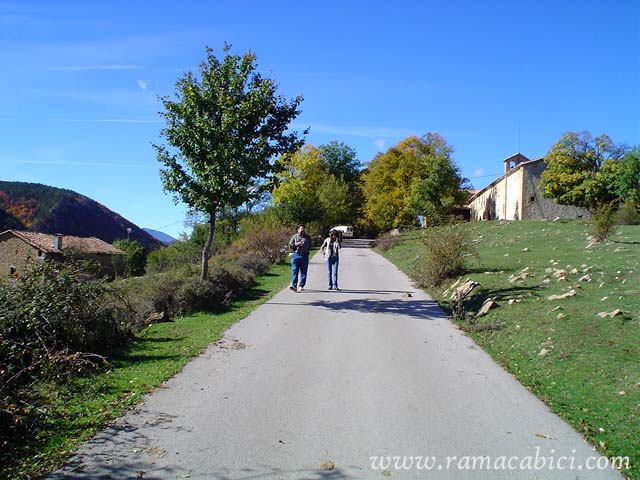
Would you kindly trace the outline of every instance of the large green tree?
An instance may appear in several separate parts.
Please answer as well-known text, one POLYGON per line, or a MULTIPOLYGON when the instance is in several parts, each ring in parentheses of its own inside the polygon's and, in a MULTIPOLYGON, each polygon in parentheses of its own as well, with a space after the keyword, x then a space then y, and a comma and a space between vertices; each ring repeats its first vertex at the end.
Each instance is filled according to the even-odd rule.
POLYGON ((298 149, 303 143, 297 131, 288 131, 289 123, 298 116, 302 95, 288 101, 277 92, 278 87, 274 81, 261 75, 257 70, 256 57, 251 51, 241 56, 229 53, 231 46, 225 43, 222 59, 216 58, 212 49, 206 48, 206 59, 199 65, 199 78, 189 71, 176 82, 175 100, 161 96, 164 111, 160 113, 167 123, 161 132, 167 145, 154 145, 159 162, 163 164, 160 174, 165 191, 173 193, 175 202, 182 201, 193 210, 206 215, 209 227, 207 239, 202 250, 201 261, 201 282, 207 277, 209 253, 215 230, 216 213, 222 208, 234 208, 253 198, 257 193, 253 187, 257 179, 268 177, 275 169, 271 159, 284 153, 298 149))
POLYGON ((541 177, 541 187, 545 195, 560 204, 580 206, 594 212, 604 206, 615 208, 619 202, 620 196, 617 190, 619 169, 619 159, 625 154, 626 146, 614 144, 610 137, 604 134, 594 138, 587 132, 578 133, 572 132, 566 132, 551 148, 545 157, 546 168, 541 177))
POLYGON ((298 222, 311 223, 323 230, 340 223, 351 223, 355 220, 359 198, 356 182, 358 169, 355 165, 355 151, 342 143, 332 142, 327 146, 316 147, 309 145, 292 154, 283 155, 279 159, 280 171, 277 177, 277 186, 272 193, 272 201, 282 214, 283 220, 292 223, 298 222))
POLYGON ((640 208, 640 147, 636 146, 622 157, 619 162, 618 175, 616 182, 616 191, 620 198, 621 202, 632 205, 636 208, 640 208))
POLYGON ((384 153, 378 155, 372 160, 363 176, 363 187, 365 199, 364 212, 367 219, 382 231, 398 227, 416 226, 418 214, 424 216, 428 224, 438 223, 447 217, 455 206, 460 205, 465 198, 461 189, 467 182, 461 175, 452 158, 453 149, 440 134, 428 133, 419 138, 414 136, 406 138, 384 153))
POLYGON ((348 183, 353 183, 357 181, 360 173, 360 162, 358 161, 356 151, 351 147, 342 142, 334 140, 328 144, 318 147, 325 166, 328 172, 338 178, 348 183))

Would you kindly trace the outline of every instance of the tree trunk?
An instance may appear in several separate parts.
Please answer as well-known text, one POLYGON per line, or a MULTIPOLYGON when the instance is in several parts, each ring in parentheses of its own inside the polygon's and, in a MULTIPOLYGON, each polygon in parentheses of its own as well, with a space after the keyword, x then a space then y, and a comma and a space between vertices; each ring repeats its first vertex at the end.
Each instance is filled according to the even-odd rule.
POLYGON ((208 273, 208 261, 210 252, 210 248, 213 241, 214 236, 215 224, 216 219, 215 216, 215 207, 209 214, 209 229, 207 239, 204 246, 202 250, 200 283, 204 282, 207 277, 208 273))

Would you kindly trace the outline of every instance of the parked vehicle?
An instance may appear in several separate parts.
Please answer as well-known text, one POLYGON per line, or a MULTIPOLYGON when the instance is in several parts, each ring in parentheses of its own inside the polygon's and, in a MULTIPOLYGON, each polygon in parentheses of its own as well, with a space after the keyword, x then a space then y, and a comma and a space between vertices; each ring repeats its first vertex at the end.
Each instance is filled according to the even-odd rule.
POLYGON ((341 237, 352 238, 354 235, 354 231, 352 226, 344 225, 340 225, 342 226, 336 226, 331 229, 340 232, 341 236, 341 237))

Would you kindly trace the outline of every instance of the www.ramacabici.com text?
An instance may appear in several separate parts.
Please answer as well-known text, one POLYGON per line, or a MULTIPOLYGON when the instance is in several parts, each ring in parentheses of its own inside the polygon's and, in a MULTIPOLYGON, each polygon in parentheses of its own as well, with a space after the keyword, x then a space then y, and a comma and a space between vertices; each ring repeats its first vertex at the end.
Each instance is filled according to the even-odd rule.
POLYGON ((629 457, 614 457, 592 456, 579 460, 574 457, 576 450, 572 450, 572 455, 561 455, 555 456, 555 450, 550 450, 550 455, 541 454, 540 447, 535 447, 535 454, 520 456, 494 456, 482 455, 442 456, 386 456, 370 456, 371 468, 375 470, 410 470, 443 471, 458 470, 462 471, 485 470, 507 471, 511 470, 532 471, 541 470, 574 471, 605 470, 609 469, 624 470, 629 469, 629 457))

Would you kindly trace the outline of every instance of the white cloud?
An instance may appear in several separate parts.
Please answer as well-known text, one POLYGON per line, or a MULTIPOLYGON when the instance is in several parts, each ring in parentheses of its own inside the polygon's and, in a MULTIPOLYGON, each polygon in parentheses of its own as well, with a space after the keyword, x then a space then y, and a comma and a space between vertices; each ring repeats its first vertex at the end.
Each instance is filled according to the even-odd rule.
POLYGON ((484 170, 481 168, 477 168, 479 169, 475 169, 473 173, 474 177, 480 177, 484 175, 484 170))
MULTIPOLYGON (((378 138, 403 138, 411 135, 415 135, 414 131, 405 128, 385 127, 359 126, 340 126, 311 123, 311 133, 318 132, 337 135, 378 138)), ((298 125, 293 128, 300 128, 298 125)))
POLYGON ((49 120, 57 122, 80 123, 117 123, 140 124, 153 124, 162 123, 162 119, 143 119, 121 118, 92 119, 84 119, 62 118, 52 118, 49 120))
POLYGON ((146 91, 147 89, 147 84, 144 80, 140 79, 138 79, 137 82, 138 85, 141 90, 146 91))
POLYGON ((374 140, 373 145, 380 151, 381 151, 385 150, 386 144, 386 143, 385 139, 379 139, 375 141, 374 140))
POLYGON ((100 65, 87 65, 65 66, 53 68, 53 70, 66 71, 94 71, 98 70, 100 71, 123 70, 137 70, 142 69, 142 66, 133 64, 104 64, 100 65))
POLYGON ((133 164, 109 162, 76 162, 60 160, 21 160, 8 158, 4 158, 3 162, 15 164, 32 165, 55 166, 87 167, 98 167, 121 168, 133 168, 156 169, 158 165, 133 164))

